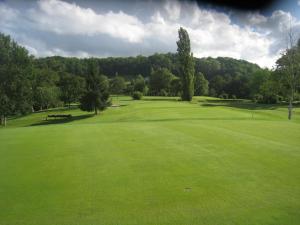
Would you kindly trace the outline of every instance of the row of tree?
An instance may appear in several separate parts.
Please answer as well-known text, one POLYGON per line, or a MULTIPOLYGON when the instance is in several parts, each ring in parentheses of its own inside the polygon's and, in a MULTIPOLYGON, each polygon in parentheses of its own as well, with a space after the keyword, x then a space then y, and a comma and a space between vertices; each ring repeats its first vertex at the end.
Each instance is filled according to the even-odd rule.
POLYGON ((285 100, 289 101, 291 110, 293 100, 299 100, 300 42, 296 45, 291 45, 278 61, 276 70, 262 69, 256 65, 243 60, 238 60, 230 58, 205 58, 199 59, 192 56, 189 37, 186 30, 179 28, 179 36, 177 54, 155 54, 148 57, 142 56, 122 58, 107 58, 103 59, 95 58, 80 59, 76 58, 68 58, 56 56, 36 59, 29 55, 27 50, 16 43, 8 36, 0 33, 0 107, 1 123, 5 125, 7 116, 27 113, 33 111, 60 106, 64 104, 70 107, 72 103, 80 102, 80 108, 89 111, 95 111, 95 114, 109 105, 109 94, 124 94, 131 95, 137 100, 143 95, 174 96, 181 96, 182 100, 190 101, 194 95, 207 95, 225 98, 248 98, 260 103, 274 103, 285 100))
MULTIPOLYGON (((154 73, 166 72, 167 71, 173 75, 172 77, 181 79, 182 73, 180 66, 178 54, 157 54, 147 57, 142 56, 122 58, 99 58, 80 59, 74 58, 54 57, 40 58, 35 60, 34 62, 37 67, 48 68, 58 73, 63 72, 82 77, 86 76, 88 72, 88 68, 90 61, 95 61, 101 74, 105 74, 110 80, 118 74, 126 80, 130 82, 140 74, 147 82, 150 90, 150 78, 155 76, 154 73)), ((226 80, 227 89, 231 88, 227 83, 232 83, 231 87, 240 80, 248 82, 251 78, 252 74, 261 70, 257 65, 242 60, 238 60, 230 58, 204 58, 200 59, 193 57, 194 71, 195 76, 202 73, 206 80, 208 80, 211 88, 218 86, 218 89, 209 91, 213 96, 218 96, 225 92, 225 83, 222 84, 217 77, 221 77, 226 80)), ((239 92, 239 90, 229 90, 230 94, 235 95, 240 98, 250 98, 250 91, 243 92, 239 92)), ((158 92, 153 89, 148 93, 158 95, 158 92)), ((169 92, 168 95, 173 95, 174 93, 169 92)), ((163 93, 168 92, 167 90, 160 92, 163 93)), ((162 77, 166 78, 163 73, 162 77)), ((175 83, 179 81, 174 81, 175 83)))
POLYGON ((98 110, 102 110, 110 104, 109 99, 109 81, 106 76, 100 75, 98 66, 93 60, 89 61, 87 74, 84 76, 79 76, 63 71, 57 71, 53 70, 46 65, 42 66, 35 63, 36 61, 28 52, 25 48, 20 46, 8 36, 0 33, 0 106, 1 124, 6 126, 7 117, 14 115, 25 114, 33 111, 47 109, 51 107, 56 107, 65 104, 70 107, 71 103, 80 102, 80 108, 87 111, 93 111, 97 114, 98 110))

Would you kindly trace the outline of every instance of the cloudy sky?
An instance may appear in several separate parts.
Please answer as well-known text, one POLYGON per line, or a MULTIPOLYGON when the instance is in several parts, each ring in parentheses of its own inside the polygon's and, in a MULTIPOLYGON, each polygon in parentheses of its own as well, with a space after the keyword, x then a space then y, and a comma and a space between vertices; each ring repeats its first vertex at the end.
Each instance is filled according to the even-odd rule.
POLYGON ((155 53, 176 52, 176 41, 178 37, 177 31, 180 26, 186 28, 189 33, 193 52, 196 57, 210 57, 224 56, 247 60, 258 64, 263 67, 272 67, 282 51, 286 46, 286 30, 291 26, 296 36, 300 34, 300 0, 292 0, 278 1, 269 8, 262 11, 251 12, 247 11, 235 11, 228 8, 216 7, 212 5, 200 5, 192 1, 176 1, 172 0, 160 1, 126 1, 60 0, 42 0, 32 1, 0 0, 0 32, 11 35, 18 43, 24 46, 34 55, 38 57, 57 55, 83 57, 95 56, 99 57, 149 55, 155 53))

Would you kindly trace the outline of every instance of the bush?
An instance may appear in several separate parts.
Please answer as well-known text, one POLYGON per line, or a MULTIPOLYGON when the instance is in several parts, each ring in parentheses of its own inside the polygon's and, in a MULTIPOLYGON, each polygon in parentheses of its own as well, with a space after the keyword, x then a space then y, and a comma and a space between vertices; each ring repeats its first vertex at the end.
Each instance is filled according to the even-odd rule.
POLYGON ((132 96, 133 100, 138 100, 142 99, 142 95, 143 96, 141 92, 137 91, 136 91, 132 93, 132 96))
POLYGON ((263 100, 263 96, 260 94, 255 94, 253 97, 253 102, 257 103, 261 103, 263 100))
POLYGON ((224 99, 228 99, 228 97, 229 97, 227 93, 221 93, 223 94, 219 95, 219 98, 224 99))
POLYGON ((268 96, 264 96, 264 102, 261 103, 271 104, 275 104, 278 103, 278 96, 276 95, 272 95, 268 96))
POLYGON ((231 95, 231 99, 235 99, 233 100, 237 99, 236 95, 232 94, 234 95, 231 95))
POLYGON ((158 94, 160 96, 168 96, 168 92, 164 89, 161 89, 158 94))
MULTIPOLYGON (((300 93, 298 92, 297 91, 294 95, 294 101, 300 101, 300 93)), ((281 96, 282 97, 282 101, 285 99, 281 96)))
POLYGON ((279 103, 284 101, 284 97, 279 95, 277 95, 277 102, 279 103))
POLYGON ((217 94, 214 88, 211 88, 209 91, 209 96, 216 97, 217 95, 217 94))
POLYGON ((271 95, 264 96, 260 94, 256 94, 256 96, 255 94, 253 100, 255 103, 270 104, 275 104, 280 102, 283 101, 283 97, 278 95, 273 94, 271 95))

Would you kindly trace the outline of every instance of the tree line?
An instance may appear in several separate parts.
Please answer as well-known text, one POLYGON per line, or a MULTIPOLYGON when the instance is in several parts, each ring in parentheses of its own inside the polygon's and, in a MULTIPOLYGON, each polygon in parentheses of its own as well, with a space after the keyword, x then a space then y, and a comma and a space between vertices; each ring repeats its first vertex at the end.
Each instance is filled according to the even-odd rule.
POLYGON ((282 101, 292 102, 299 99, 299 82, 300 42, 288 49, 277 62, 276 70, 261 69, 258 65, 245 61, 225 57, 211 58, 195 58, 191 52, 189 36, 185 29, 179 28, 179 38, 177 45, 177 53, 155 54, 150 56, 96 58, 86 58, 82 59, 71 57, 65 57, 57 56, 41 58, 33 58, 25 48, 20 46, 8 36, 0 33, 0 107, 1 123, 5 125, 7 116, 23 114, 35 111, 66 105, 70 108, 72 103, 79 103, 81 110, 98 112, 110 105, 110 94, 123 95, 130 95, 135 99, 140 99, 143 95, 166 96, 181 96, 182 100, 190 101, 194 95, 202 95, 233 99, 238 98, 252 99, 259 103, 276 103, 282 101))

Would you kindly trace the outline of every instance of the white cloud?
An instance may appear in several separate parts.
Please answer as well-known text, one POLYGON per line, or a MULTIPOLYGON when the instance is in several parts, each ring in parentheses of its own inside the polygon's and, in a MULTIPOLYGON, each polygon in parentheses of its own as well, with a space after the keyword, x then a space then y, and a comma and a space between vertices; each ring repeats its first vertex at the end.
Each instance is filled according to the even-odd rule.
POLYGON ((0 26, 4 31, 4 29, 8 29, 12 27, 13 25, 13 24, 9 22, 15 20, 18 16, 19 14, 17 10, 7 7, 5 4, 0 2, 0 26))
POLYGON ((110 11, 104 14, 98 14, 89 8, 82 8, 74 3, 69 3, 58 0, 42 0, 38 1, 38 8, 31 11, 31 19, 36 22, 40 29, 49 30, 59 34, 84 35, 107 34, 116 38, 121 38, 131 42, 140 42, 145 34, 142 24, 137 18, 126 14, 121 11, 117 13, 110 11))
MULTIPOLYGON (((270 38, 263 34, 252 30, 247 27, 243 28, 233 24, 229 16, 223 13, 201 9, 190 3, 182 14, 181 18, 174 21, 168 20, 168 18, 164 18, 158 11, 152 18, 151 23, 146 24, 147 30, 154 36, 155 34, 157 39, 161 39, 175 44, 177 37, 177 31, 180 26, 184 27, 188 30, 194 55, 198 57, 204 57, 213 56, 211 57, 225 56, 243 59, 256 63, 264 67, 266 66, 271 67, 274 60, 270 59, 269 50, 273 42, 270 38)), ((264 18, 258 18, 263 22, 264 18)), ((255 22, 253 18, 251 22, 255 22)))
POLYGON ((164 8, 166 11, 168 15, 171 20, 178 20, 180 17, 181 10, 181 6, 180 3, 175 0, 171 1, 172 0, 167 0, 169 1, 166 1, 164 8))
POLYGON ((147 18, 140 18, 136 15, 130 14, 123 11, 104 11, 98 12, 90 8, 84 8, 75 3, 71 3, 59 0, 39 0, 35 6, 22 12, 0 3, 0 31, 8 32, 19 42, 28 48, 30 52, 38 56, 57 55, 85 57, 89 56, 111 56, 143 54, 150 54, 156 52, 176 52, 176 41, 178 37, 177 31, 181 25, 188 30, 194 55, 198 57, 211 57, 225 56, 243 59, 256 63, 263 67, 272 67, 281 50, 285 47, 284 40, 286 33, 286 28, 291 24, 294 30, 300 32, 300 22, 288 12, 277 10, 271 16, 267 17, 257 13, 238 15, 239 26, 235 23, 232 15, 211 10, 199 8, 196 3, 166 0, 157 10, 152 11, 147 18))

